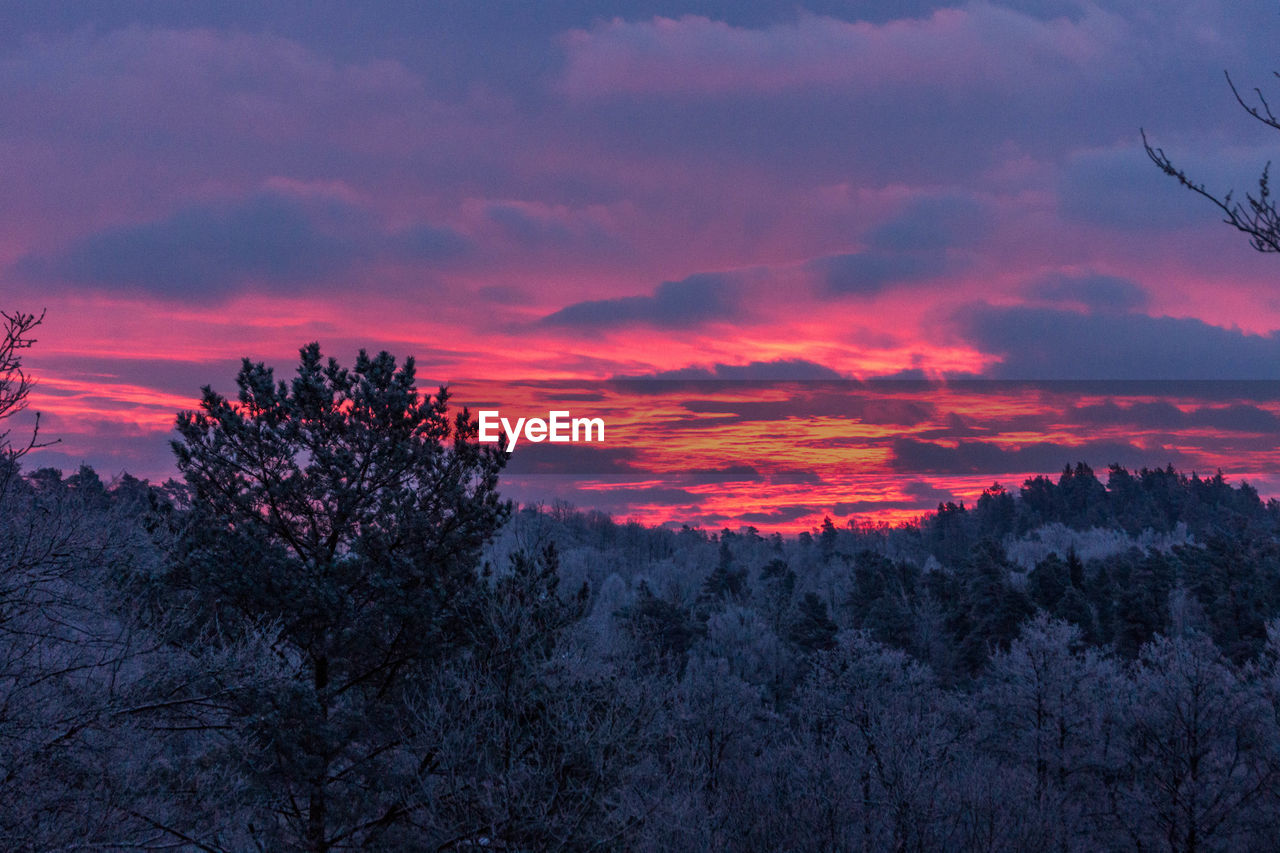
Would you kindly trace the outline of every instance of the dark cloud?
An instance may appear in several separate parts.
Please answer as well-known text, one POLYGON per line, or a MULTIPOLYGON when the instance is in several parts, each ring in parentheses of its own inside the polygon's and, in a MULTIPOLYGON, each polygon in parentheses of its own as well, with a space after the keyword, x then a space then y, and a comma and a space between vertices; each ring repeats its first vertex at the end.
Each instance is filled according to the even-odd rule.
POLYGON ((732 400, 689 400, 682 404, 685 409, 700 414, 727 414, 746 421, 775 421, 796 418, 831 417, 845 418, 867 424, 890 426, 912 426, 929 420, 935 414, 931 403, 916 400, 889 398, 877 398, 850 392, 819 390, 807 393, 792 393, 784 399, 752 401, 732 400))
POLYGON ((612 447, 599 447, 583 444, 555 444, 522 442, 517 444, 504 471, 511 475, 527 475, 531 474, 550 475, 558 474, 587 476, 600 475, 635 475, 638 470, 635 464, 635 451, 628 448, 612 447))
POLYGON ((382 258, 425 261, 447 260, 466 252, 466 239, 450 230, 423 225, 395 234, 382 234, 365 212, 334 201, 310 203, 279 194, 265 193, 240 201, 189 206, 162 220, 114 227, 77 240, 60 252, 25 257, 16 264, 15 272, 22 277, 94 287, 137 289, 167 297, 200 301, 221 299, 249 282, 275 289, 330 282, 361 262, 382 258))
POLYGON ((1280 433, 1280 418, 1275 413, 1256 406, 1240 403, 1223 406, 1198 406, 1185 410, 1167 401, 1139 402, 1120 406, 1111 400, 1098 404, 1076 407, 1070 413, 1077 422, 1090 425, 1131 426, 1144 429, 1177 430, 1192 428, 1203 428, 1234 432, 1273 434, 1280 433))
POLYGON ((598 222, 535 205, 504 203, 488 205, 485 213, 486 219, 498 228, 503 243, 511 248, 534 253, 550 251, 561 257, 570 252, 576 257, 600 255, 621 248, 623 243, 598 222))
POLYGON ((592 505, 610 509, 626 509, 641 504, 682 505, 696 504, 700 499, 698 495, 681 488, 658 486, 645 487, 623 488, 599 490, 595 489, 583 490, 582 494, 590 497, 592 505))
POLYGON ((938 503, 955 500, 953 495, 949 490, 939 488, 925 481, 914 481, 903 484, 902 490, 916 500, 932 503, 938 503))
MULTIPOLYGON (((1264 454, 1266 459, 1272 459, 1276 446, 1276 437, 1274 433, 1240 433, 1225 432, 1215 435, 1201 435, 1193 437, 1194 451, 1208 455, 1217 455, 1220 461, 1212 465, 1198 464, 1198 470, 1211 470, 1215 467, 1220 467, 1224 463, 1230 466, 1241 466, 1240 454, 1264 454)), ((1170 436, 1169 441, 1186 440, 1181 436, 1170 436)))
POLYGON ((941 503, 955 500, 953 494, 949 491, 937 488, 925 481, 913 481, 903 484, 902 489, 910 499, 869 499, 836 503, 833 508, 835 514, 842 516, 887 510, 913 509, 924 511, 933 509, 941 503))
POLYGON ((710 367, 693 366, 666 371, 661 371, 641 377, 618 377, 624 380, 634 379, 638 380, 747 381, 773 382, 815 380, 838 380, 843 378, 837 371, 820 364, 802 359, 780 359, 769 361, 754 361, 744 365, 732 365, 717 363, 710 367))
POLYGON ((981 426, 973 424, 957 413, 953 412, 946 415, 945 426, 939 428, 922 431, 916 434, 922 438, 947 438, 951 439, 990 436, 995 430, 989 426, 981 426))
POLYGON ((989 215, 983 205, 971 198, 963 196, 922 197, 910 203, 902 213, 871 231, 868 242, 872 249, 890 252, 912 252, 924 250, 939 250, 971 244, 985 237, 990 227, 989 215))
POLYGON ((1148 301, 1147 292, 1139 285, 1130 279, 1102 274, 1078 275, 1053 274, 1036 281, 1029 289, 1029 295, 1040 300, 1069 304, 1098 312, 1128 312, 1145 307, 1148 301))
POLYGON ((1153 317, 1139 314, 1083 313, 1047 308, 1023 307, 997 307, 979 303, 960 310, 953 316, 961 334, 981 350, 1004 358, 988 372, 991 377, 1034 380, 1049 379, 1179 380, 1202 379, 1237 380, 1280 379, 1280 332, 1261 336, 1215 326, 1193 318, 1153 317))
POLYGON ((929 381, 928 374, 923 369, 917 368, 906 368, 889 373, 875 376, 875 381, 903 381, 924 382, 929 381))
POLYGON ((698 511, 699 496, 682 488, 670 485, 638 486, 633 487, 623 486, 600 488, 598 484, 584 483, 581 477, 570 475, 548 475, 505 476, 501 487, 504 497, 526 504, 546 503, 555 500, 565 501, 572 505, 590 508, 623 517, 645 504, 659 505, 677 509, 681 518, 690 518, 698 511))
POLYGON ((747 523, 758 524, 785 523, 815 512, 815 508, 811 506, 799 505, 794 505, 765 511, 746 512, 734 517, 738 520, 747 523))
POLYGON ((757 469, 749 465, 733 465, 719 468, 690 469, 664 475, 676 478, 682 483, 693 485, 721 484, 735 482, 760 482, 763 478, 761 472, 757 469))
POLYGON ((603 393, 590 391, 583 391, 581 392, 559 392, 555 397, 556 402, 600 402, 608 399, 603 393))
POLYGON ((510 285, 486 285, 479 287, 476 291, 476 296, 488 303, 493 303, 497 305, 527 305, 533 301, 531 294, 522 288, 510 285))
MULTIPOLYGON (((198 398, 200 388, 204 385, 234 378, 241 366, 241 359, 220 359, 209 361, 194 361, 175 358, 163 360, 156 359, 97 356, 90 360, 79 354, 71 355, 44 355, 31 359, 31 366, 40 372, 50 372, 73 381, 80 387, 67 389, 67 393, 80 393, 98 383, 120 383, 152 388, 164 392, 191 395, 193 404, 198 398)), ((41 388, 44 394, 56 393, 57 388, 41 388)))
POLYGON ((1037 471, 1057 471, 1067 464, 1084 461, 1100 470, 1116 462, 1131 468, 1172 463, 1177 467, 1186 460, 1175 450, 1148 450, 1136 445, 1120 442, 1101 442, 1067 446, 1049 442, 1034 442, 1011 448, 981 441, 961 441, 955 447, 906 437, 894 440, 892 447, 891 467, 901 472, 947 475, 1015 473, 1037 471))
POLYGON ((837 294, 872 295, 891 285, 925 280, 942 275, 958 267, 958 262, 947 253, 949 248, 972 244, 986 234, 989 223, 985 210, 970 198, 953 196, 918 199, 895 218, 871 231, 864 251, 820 258, 810 262, 810 268, 820 274, 828 291, 837 294))
POLYGON ((770 483, 776 485, 820 485, 824 482, 821 476, 815 471, 798 469, 784 469, 771 471, 768 478, 770 483))
POLYGON ((1193 409, 1187 413, 1187 425, 1193 427, 1204 427, 1228 431, 1260 433, 1280 433, 1280 417, 1275 413, 1258 407, 1245 404, 1236 404, 1220 407, 1201 407, 1193 409))
POLYGON ((848 502, 838 502, 832 506, 832 514, 838 516, 846 516, 863 513, 905 509, 918 509, 923 512, 934 507, 930 504, 925 504, 919 501, 891 500, 893 499, 881 500, 868 499, 848 502))
POLYGON ((562 223, 537 217, 515 205, 499 204, 489 207, 487 213, 488 219, 503 228, 507 233, 518 241, 526 245, 563 244, 571 242, 573 238, 571 230, 562 223))
POLYGON ((935 417, 935 407, 930 403, 925 401, 889 398, 885 399, 873 399, 868 399, 855 410, 855 417, 863 423, 884 426, 913 426, 927 421, 935 417))
POLYGON ((890 285, 925 280, 939 276, 949 271, 945 253, 936 249, 923 249, 915 252, 894 253, 876 250, 830 256, 812 261, 810 267, 822 275, 826 289, 832 293, 844 295, 875 295, 890 285))
POLYGON ((399 258, 432 262, 451 260, 468 254, 471 250, 471 242, 464 236, 449 228, 420 224, 391 235, 387 240, 388 248, 393 250, 390 254, 399 258))
POLYGON ((238 205, 189 207, 162 221, 117 227, 84 238, 55 256, 28 259, 19 264, 19 273, 85 285, 138 288, 166 296, 202 299, 219 298, 246 278, 291 283, 329 275, 346 268, 356 259, 357 249, 341 239, 334 240, 323 234, 300 204, 277 196, 259 196, 238 205))
MULTIPOLYGON (((391 2, 343 7, 340 14, 319 18, 313 0, 277 0, 270 7, 250 12, 235 4, 203 3, 131 3, 87 5, 76 0, 49 0, 22 6, 22 27, 0 29, 0 44, 15 47, 23 35, 47 38, 78 29, 108 30, 131 25, 168 27, 259 28, 269 19, 271 31, 288 32, 332 54, 353 59, 393 57, 455 81, 482 79, 509 86, 538 84, 549 68, 554 68, 560 49, 556 40, 564 31, 615 18, 638 20, 689 13, 703 15, 741 27, 758 27, 795 20, 798 6, 791 0, 700 0, 679 4, 664 0, 547 0, 532 6, 525 0, 487 0, 483 3, 441 3, 391 2)), ((925 16, 934 10, 960 4, 927 0, 873 0, 850 7, 847 0, 809 0, 803 5, 806 13, 873 22, 925 16)))
POLYGON ((716 273, 694 274, 683 280, 663 282, 655 290, 652 296, 639 296, 587 301, 572 304, 543 318, 542 323, 549 325, 580 328, 607 328, 641 324, 667 328, 682 328, 734 318, 740 313, 736 298, 737 281, 734 276, 716 273))

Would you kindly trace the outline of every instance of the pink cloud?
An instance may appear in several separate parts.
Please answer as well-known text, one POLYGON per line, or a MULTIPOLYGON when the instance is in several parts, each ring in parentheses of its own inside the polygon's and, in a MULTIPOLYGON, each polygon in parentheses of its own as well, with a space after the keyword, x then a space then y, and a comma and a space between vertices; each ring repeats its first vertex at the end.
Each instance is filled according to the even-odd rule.
POLYGON ((941 9, 926 18, 897 20, 880 25, 805 14, 793 23, 752 30, 697 16, 634 22, 616 19, 590 30, 574 30, 565 39, 569 62, 559 88, 573 98, 589 98, 620 94, 676 94, 773 93, 804 87, 858 88, 890 83, 953 87, 959 84, 1021 85, 1037 67, 1036 80, 1043 81, 1045 67, 1070 66, 1078 73, 1100 74, 1122 28, 1116 19, 1094 10, 1077 22, 1060 19, 1043 21, 1006 9, 980 3, 960 9, 941 9))
MULTIPOLYGON (((455 159, 457 152, 490 150, 477 140, 499 132, 484 129, 509 107, 477 96, 457 105, 435 100, 423 79, 394 60, 338 62, 293 40, 273 35, 132 26, 103 33, 83 30, 65 36, 32 38, 0 59, 0 109, 8 118, 0 142, 8 168, 7 209, 22 215, 0 215, 6 234, 20 236, 29 246, 64 240, 68 234, 155 218, 197 201, 231 197, 282 184, 341 188, 343 195, 375 199, 389 208, 401 204, 403 218, 420 218, 422 201, 405 202, 405 157, 431 162, 455 159), (349 164, 335 175, 333 163, 349 164)), ((12 260, 14 254, 0 246, 0 259, 12 260)))
POLYGON ((327 118, 344 111, 352 123, 368 119, 371 108, 384 106, 389 99, 414 99, 422 89, 418 80, 395 61, 376 61, 364 64, 340 64, 316 55, 292 40, 268 35, 192 30, 145 29, 133 26, 99 36, 83 33, 61 40, 34 40, 0 66, 0 78, 7 83, 3 100, 29 117, 64 122, 64 128, 89 126, 125 134, 146 129, 161 117, 169 134, 212 132, 220 136, 233 132, 265 140, 285 138, 306 131, 322 115, 327 118))

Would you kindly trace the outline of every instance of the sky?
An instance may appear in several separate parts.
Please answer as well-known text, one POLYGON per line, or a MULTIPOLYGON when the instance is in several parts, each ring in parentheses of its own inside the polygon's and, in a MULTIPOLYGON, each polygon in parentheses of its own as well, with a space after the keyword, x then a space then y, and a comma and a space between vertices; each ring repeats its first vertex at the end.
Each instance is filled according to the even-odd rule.
POLYGON ((459 401, 487 401, 528 416, 569 398, 577 415, 606 415, 612 426, 602 446, 517 450, 507 484, 517 500, 561 499, 641 520, 802 530, 822 520, 902 520, 950 499, 971 501, 995 479, 1011 485, 1082 459, 1103 473, 1111 462, 1223 472, 1280 496, 1280 258, 1259 253, 1146 158, 1140 131, 1213 191, 1249 191, 1280 138, 1242 112, 1227 83, 1278 94, 1280 5, 1251 0, 968 2, 571 2, 57 2, 0 2, 0 307, 47 313, 28 358, 44 435, 59 440, 26 463, 162 479, 175 473, 168 441, 177 411, 195 406, 203 384, 230 393, 241 357, 270 363, 284 378, 309 340, 348 364, 360 348, 415 356, 423 387, 450 382, 459 401))

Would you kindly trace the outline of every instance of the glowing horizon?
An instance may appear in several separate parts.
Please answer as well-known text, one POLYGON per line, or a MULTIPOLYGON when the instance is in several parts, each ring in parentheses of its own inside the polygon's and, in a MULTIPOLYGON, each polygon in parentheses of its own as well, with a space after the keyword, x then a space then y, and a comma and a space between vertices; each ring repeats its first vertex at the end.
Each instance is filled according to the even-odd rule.
POLYGON ((609 1, 589 11, 552 1, 530 16, 513 3, 366 10, 301 19, 284 4, 251 16, 179 2, 143 11, 56 1, 24 9, 0 43, 6 195, 0 244, 0 305, 49 313, 27 358, 45 436, 62 439, 26 463, 161 478, 172 472, 167 441, 176 411, 196 405, 202 384, 228 391, 243 356, 290 373, 299 346, 313 340, 344 363, 360 348, 416 357, 421 385, 500 381, 523 388, 519 405, 546 410, 524 383, 549 380, 586 387, 623 377, 765 380, 1152 379, 1171 383, 1161 396, 969 397, 954 389, 885 399, 933 408, 910 423, 832 414, 761 420, 688 410, 689 399, 605 400, 628 441, 619 447, 651 462, 659 478, 546 484, 550 494, 649 521, 689 519, 800 530, 843 505, 843 518, 903 519, 942 495, 970 501, 995 478, 1055 473, 1083 446, 1131 447, 1130 462, 1212 467, 1280 494, 1271 398, 1201 396, 1178 385, 1201 380, 1280 380, 1280 309, 1275 258, 1260 255, 1146 158, 1138 127, 1212 190, 1252 189, 1276 137, 1240 111, 1221 75, 1267 90, 1279 21, 1260 7, 1218 0, 1194 14, 1150 15, 1120 3, 997 2, 861 4, 854 15, 825 4, 609 1), (982 471, 944 475, 899 464, 935 451, 906 441, 972 451, 982 471), (661 461, 661 446, 681 449, 691 470, 756 465, 759 481, 680 483, 680 461, 661 461), (820 482, 772 482, 766 469, 817 471, 820 482), (991 422, 988 432, 945 435, 951 413, 970 426, 991 422), (1092 406, 1094 422, 1061 421, 1062 414, 1092 406))

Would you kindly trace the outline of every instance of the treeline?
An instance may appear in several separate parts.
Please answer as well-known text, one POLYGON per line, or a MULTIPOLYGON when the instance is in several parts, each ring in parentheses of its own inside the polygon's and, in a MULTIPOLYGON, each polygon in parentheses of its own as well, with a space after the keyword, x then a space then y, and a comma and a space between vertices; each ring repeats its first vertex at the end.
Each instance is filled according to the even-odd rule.
POLYGON ((1104 485, 1087 464, 1067 465, 1057 480, 1041 475, 1027 480, 1015 494, 996 483, 984 492, 971 510, 951 502, 940 504, 936 514, 926 522, 928 548, 944 563, 963 559, 974 542, 983 537, 1002 539, 1009 535, 1022 536, 1045 525, 1060 524, 1076 529, 1098 528, 1117 529, 1136 537, 1146 531, 1165 533, 1181 526, 1198 538, 1225 536, 1233 538, 1271 534, 1280 529, 1280 504, 1273 499, 1264 503, 1249 484, 1230 485, 1220 471, 1208 479, 1176 472, 1172 466, 1131 472, 1119 465, 1111 465, 1104 485))
MULTIPOLYGON (((191 484, 152 485, 126 476, 106 485, 91 469, 10 471, 0 497, 0 845, 6 849, 787 850, 1268 849, 1280 828, 1280 593, 1274 508, 1246 486, 1158 471, 1112 469, 1106 486, 1078 465, 1056 480, 1033 478, 1015 493, 991 488, 972 509, 945 505, 916 524, 893 528, 826 525, 800 537, 640 527, 563 506, 517 509, 442 588, 408 561, 374 582, 354 575, 356 556, 331 563, 338 585, 308 584, 269 538, 224 540, 191 484), (325 597, 324 589, 371 601, 417 601, 432 618, 325 597), (322 687, 311 660, 327 660, 322 687), (422 643, 395 634, 408 624, 422 643)), ((467 549, 430 552, 440 566, 467 549)))

